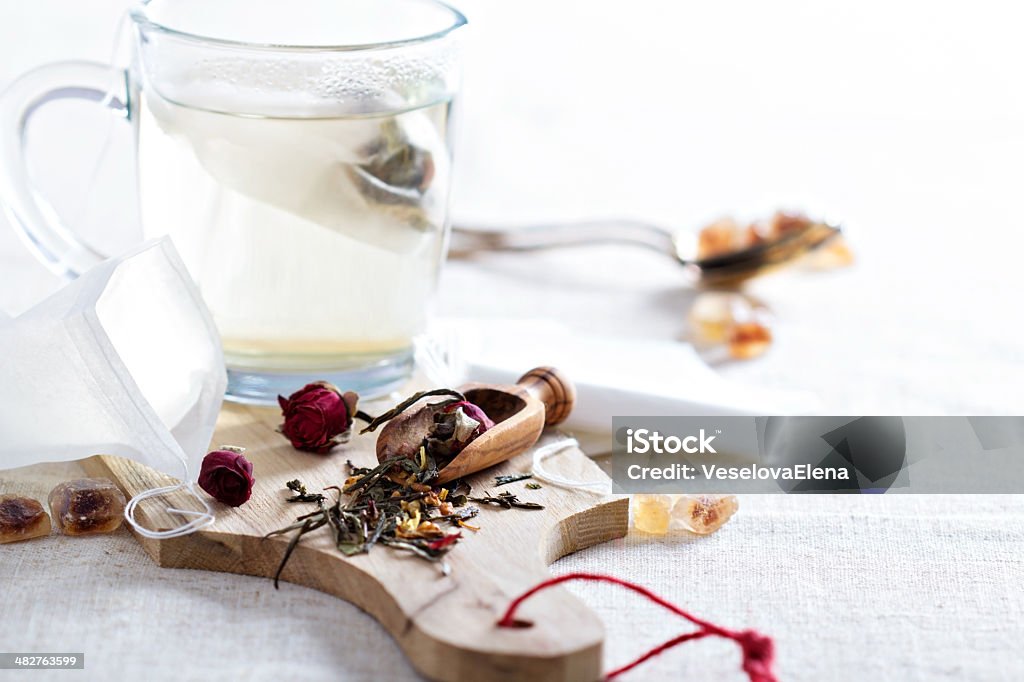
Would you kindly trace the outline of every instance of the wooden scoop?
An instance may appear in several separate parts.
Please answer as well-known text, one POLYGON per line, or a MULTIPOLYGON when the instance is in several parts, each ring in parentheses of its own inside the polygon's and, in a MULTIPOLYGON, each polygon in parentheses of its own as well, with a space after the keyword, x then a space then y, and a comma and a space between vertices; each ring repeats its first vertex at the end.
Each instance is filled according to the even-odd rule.
POLYGON ((476 438, 439 472, 437 483, 445 483, 490 467, 524 452, 536 443, 545 427, 563 422, 572 410, 576 397, 575 386, 558 370, 551 367, 537 367, 524 374, 514 385, 466 384, 459 389, 468 400, 481 408, 496 424, 476 438))

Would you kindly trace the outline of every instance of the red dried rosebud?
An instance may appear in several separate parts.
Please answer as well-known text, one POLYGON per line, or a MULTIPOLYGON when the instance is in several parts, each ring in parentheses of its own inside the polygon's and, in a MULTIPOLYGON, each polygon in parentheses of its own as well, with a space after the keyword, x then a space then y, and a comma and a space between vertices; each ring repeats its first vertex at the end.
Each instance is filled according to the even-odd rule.
POLYGON ((480 407, 468 401, 463 400, 446 405, 444 411, 448 413, 454 412, 457 408, 462 408, 463 412, 469 417, 481 423, 484 431, 494 426, 494 423, 480 407))
POLYGON ((254 482, 253 474, 253 465, 244 457, 242 448, 224 447, 222 449, 210 452, 204 458, 198 480, 200 487, 218 501, 231 506, 237 507, 249 500, 254 482))
POLYGON ((326 454, 334 447, 348 440, 359 395, 353 392, 342 393, 329 382, 315 382, 304 387, 287 398, 277 397, 285 420, 279 429, 296 449, 322 454, 326 454))
POLYGON ((371 431, 382 423, 386 423, 377 440, 376 450, 379 461, 401 457, 419 460, 421 447, 426 446, 426 454, 434 459, 440 468, 444 466, 474 439, 495 425, 480 407, 464 399, 463 395, 448 389, 436 389, 432 391, 418 393, 372 421, 365 431, 371 431), (445 395, 456 396, 455 400, 427 404, 411 411, 407 411, 417 401, 429 395, 445 395))
POLYGON ((478 425, 467 438, 456 432, 456 439, 460 444, 464 446, 483 433, 494 426, 494 423, 480 407, 468 401, 459 401, 447 405, 443 408, 443 412, 448 413, 452 413, 459 409, 469 418, 479 423, 478 425))

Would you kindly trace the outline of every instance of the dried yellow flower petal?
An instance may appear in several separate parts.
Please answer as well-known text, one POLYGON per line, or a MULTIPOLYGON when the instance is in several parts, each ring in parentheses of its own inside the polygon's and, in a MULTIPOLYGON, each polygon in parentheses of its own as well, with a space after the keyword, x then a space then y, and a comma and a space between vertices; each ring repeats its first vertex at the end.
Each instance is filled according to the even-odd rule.
POLYGON ((417 511, 412 513, 409 517, 399 522, 396 528, 396 534, 400 537, 417 537, 417 529, 420 524, 420 513, 417 511))
POLYGON ((422 537, 436 537, 444 535, 444 531, 435 523, 428 521, 422 521, 416 529, 418 535, 422 537))

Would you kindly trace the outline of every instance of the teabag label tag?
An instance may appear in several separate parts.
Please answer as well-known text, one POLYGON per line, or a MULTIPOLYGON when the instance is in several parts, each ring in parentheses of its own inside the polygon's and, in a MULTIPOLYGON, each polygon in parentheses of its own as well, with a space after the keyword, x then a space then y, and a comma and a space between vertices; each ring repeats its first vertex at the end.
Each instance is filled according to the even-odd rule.
POLYGON ((124 456, 181 480, 181 484, 145 492, 131 499, 125 517, 138 531, 150 537, 171 537, 194 531, 214 520, 208 504, 192 488, 215 425, 227 382, 219 337, 209 314, 171 242, 166 238, 146 244, 119 258, 105 261, 17 318, 0 317, 0 403, 0 468, 13 468, 41 462, 80 459, 97 453, 124 456), (187 522, 175 529, 156 531, 139 527, 132 515, 138 501, 180 489, 192 492, 205 511, 179 510, 187 522))

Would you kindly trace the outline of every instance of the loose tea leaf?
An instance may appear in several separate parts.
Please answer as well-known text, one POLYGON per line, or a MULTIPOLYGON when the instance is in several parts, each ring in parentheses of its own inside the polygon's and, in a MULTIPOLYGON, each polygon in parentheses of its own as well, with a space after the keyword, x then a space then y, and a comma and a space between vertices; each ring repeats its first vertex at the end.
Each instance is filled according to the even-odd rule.
POLYGON ((509 492, 502 492, 496 496, 492 496, 488 493, 484 497, 470 498, 470 501, 498 506, 507 509, 515 508, 520 509, 539 510, 544 509, 544 506, 536 503, 520 501, 517 496, 509 492))
POLYGON ((409 552, 422 559, 438 563, 446 575, 449 569, 443 562, 444 555, 454 547, 461 535, 457 530, 443 531, 437 522, 447 522, 450 526, 474 529, 464 522, 479 512, 474 506, 456 510, 454 498, 466 498, 465 494, 453 495, 453 491, 470 488, 460 480, 435 489, 407 476, 415 466, 404 458, 395 458, 371 467, 358 467, 348 462, 350 476, 343 487, 331 486, 324 490, 337 493, 332 504, 328 495, 310 493, 299 480, 289 481, 285 486, 296 495, 285 501, 316 503, 316 509, 297 518, 295 523, 271 533, 266 537, 294 532, 275 576, 275 587, 279 586, 279 578, 302 536, 325 526, 330 527, 337 550, 346 556, 365 553, 378 544, 409 552))
POLYGON ((296 494, 284 501, 291 503, 298 502, 306 502, 319 503, 325 499, 324 495, 320 494, 314 494, 308 493, 306 487, 297 479, 286 482, 286 487, 296 494))
MULTIPOLYGON (((279 589, 279 579, 290 557, 302 536, 308 532, 323 525, 324 524, 315 522, 311 519, 308 519, 301 524, 298 532, 294 535, 287 547, 281 562, 279 565, 274 577, 274 583, 275 589, 279 589)), ((293 527, 291 527, 270 533, 266 537, 285 532, 293 527)))
POLYGON ((464 401, 465 397, 459 392, 449 389, 435 389, 431 390, 418 392, 400 403, 390 410, 380 415, 374 419, 365 427, 359 432, 363 434, 374 431, 381 425, 402 413, 414 404, 423 398, 438 395, 446 395, 452 398, 456 401, 464 401))
POLYGON ((525 486, 527 489, 536 490, 542 489, 542 486, 540 484, 533 482, 529 483, 528 482, 525 486))
POLYGON ((519 474, 500 475, 495 477, 495 485, 496 487, 509 484, 515 482, 532 478, 534 474, 530 473, 523 473, 519 474))

